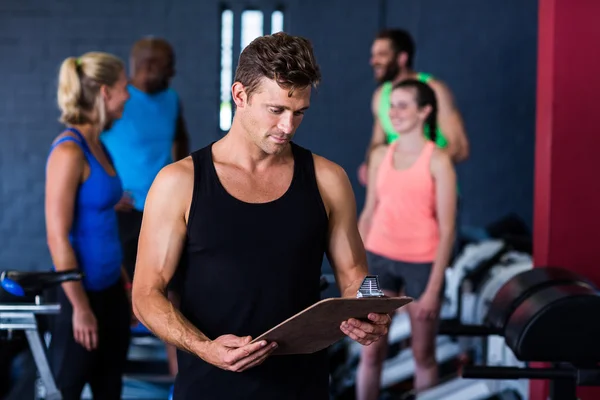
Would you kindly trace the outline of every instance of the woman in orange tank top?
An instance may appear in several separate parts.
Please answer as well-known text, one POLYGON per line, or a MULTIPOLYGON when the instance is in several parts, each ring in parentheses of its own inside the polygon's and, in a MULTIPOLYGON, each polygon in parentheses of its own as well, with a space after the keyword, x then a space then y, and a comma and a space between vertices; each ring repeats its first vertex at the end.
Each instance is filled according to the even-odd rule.
MULTIPOLYGON (((367 198, 359 222, 359 228, 367 253, 370 273, 378 275, 381 287, 388 296, 408 295, 416 300, 407 307, 411 324, 412 349, 415 363, 414 388, 419 391, 435 385, 438 379, 438 371, 435 353, 435 340, 444 285, 445 270, 448 265, 454 240, 456 207, 456 174, 449 155, 435 146, 435 137, 426 138, 423 134, 425 125, 429 125, 429 132, 436 133, 437 105, 435 94, 427 84, 414 80, 405 80, 394 87, 391 97, 390 117, 399 137, 392 145, 373 150, 369 167, 369 181, 376 183, 367 187, 367 198)), ((371 345, 364 347, 357 374, 357 400, 378 399, 382 365, 387 355, 387 336, 371 345)))

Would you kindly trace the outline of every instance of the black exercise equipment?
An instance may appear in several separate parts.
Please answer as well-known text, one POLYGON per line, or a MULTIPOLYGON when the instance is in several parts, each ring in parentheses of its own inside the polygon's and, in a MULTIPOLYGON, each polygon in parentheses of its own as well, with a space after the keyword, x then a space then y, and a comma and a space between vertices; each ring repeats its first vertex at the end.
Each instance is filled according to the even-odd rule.
POLYGON ((10 301, 17 302, 21 302, 25 299, 35 299, 35 297, 41 295, 44 290, 55 286, 61 283, 69 281, 73 281, 82 279, 83 275, 79 270, 68 270, 67 271, 53 272, 55 271, 45 272, 13 271, 4 271, 0 273, 0 285, 5 292, 0 292, 0 302, 5 302, 10 301))
POLYGON ((57 389, 52 375, 46 355, 46 348, 43 343, 40 333, 38 317, 43 315, 58 314, 60 310, 60 304, 44 303, 42 296, 43 292, 64 282, 80 280, 84 277, 80 271, 74 270, 56 272, 36 272, 4 271, 0 272, 0 333, 4 334, 5 339, 13 339, 15 333, 24 332, 36 365, 43 386, 44 398, 48 400, 57 400, 63 398, 57 389))
POLYGON ((458 335, 501 335, 518 360, 525 362, 546 362, 554 364, 549 368, 530 368, 471 366, 465 367, 462 374, 463 378, 487 379, 543 379, 550 380, 551 387, 550 392, 551 399, 576 400, 576 386, 600 386, 600 346, 598 340, 600 333, 600 291, 590 280, 576 273, 561 268, 543 267, 522 272, 506 282, 500 289, 492 301, 483 325, 479 326, 456 326, 451 329, 458 335))

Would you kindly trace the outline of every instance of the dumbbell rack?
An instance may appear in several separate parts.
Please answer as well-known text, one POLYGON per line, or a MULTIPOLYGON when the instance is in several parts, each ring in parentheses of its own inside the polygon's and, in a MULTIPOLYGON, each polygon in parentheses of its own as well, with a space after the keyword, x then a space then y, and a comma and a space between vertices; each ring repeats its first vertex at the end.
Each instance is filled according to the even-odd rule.
POLYGON ((39 296, 35 298, 35 304, 0 304, 0 331, 7 331, 9 338, 14 331, 24 331, 41 380, 45 388, 45 394, 44 398, 47 400, 62 400, 62 396, 55 384, 54 380, 46 354, 46 349, 40 336, 36 315, 41 315, 56 314, 60 313, 60 304, 42 304, 39 296))

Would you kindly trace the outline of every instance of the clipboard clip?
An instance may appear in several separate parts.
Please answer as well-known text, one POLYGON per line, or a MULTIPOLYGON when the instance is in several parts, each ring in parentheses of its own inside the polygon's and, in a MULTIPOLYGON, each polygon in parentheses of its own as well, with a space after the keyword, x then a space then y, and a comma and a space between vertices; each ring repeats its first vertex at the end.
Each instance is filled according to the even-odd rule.
POLYGON ((367 275, 364 279, 360 287, 357 292, 357 298, 358 298, 386 297, 380 288, 378 277, 377 275, 367 275))

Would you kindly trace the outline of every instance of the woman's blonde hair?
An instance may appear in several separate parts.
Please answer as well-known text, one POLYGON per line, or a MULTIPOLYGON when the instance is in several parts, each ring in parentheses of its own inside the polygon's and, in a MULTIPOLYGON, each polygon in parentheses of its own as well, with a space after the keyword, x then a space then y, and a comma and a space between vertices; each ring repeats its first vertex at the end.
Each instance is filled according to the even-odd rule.
POLYGON ((106 111, 104 101, 100 93, 101 85, 113 86, 119 79, 121 73, 124 69, 124 64, 121 59, 111 54, 100 52, 90 52, 78 57, 70 57, 64 60, 60 68, 57 97, 58 105, 61 111, 60 121, 67 125, 91 123, 104 127, 106 120, 106 111))

